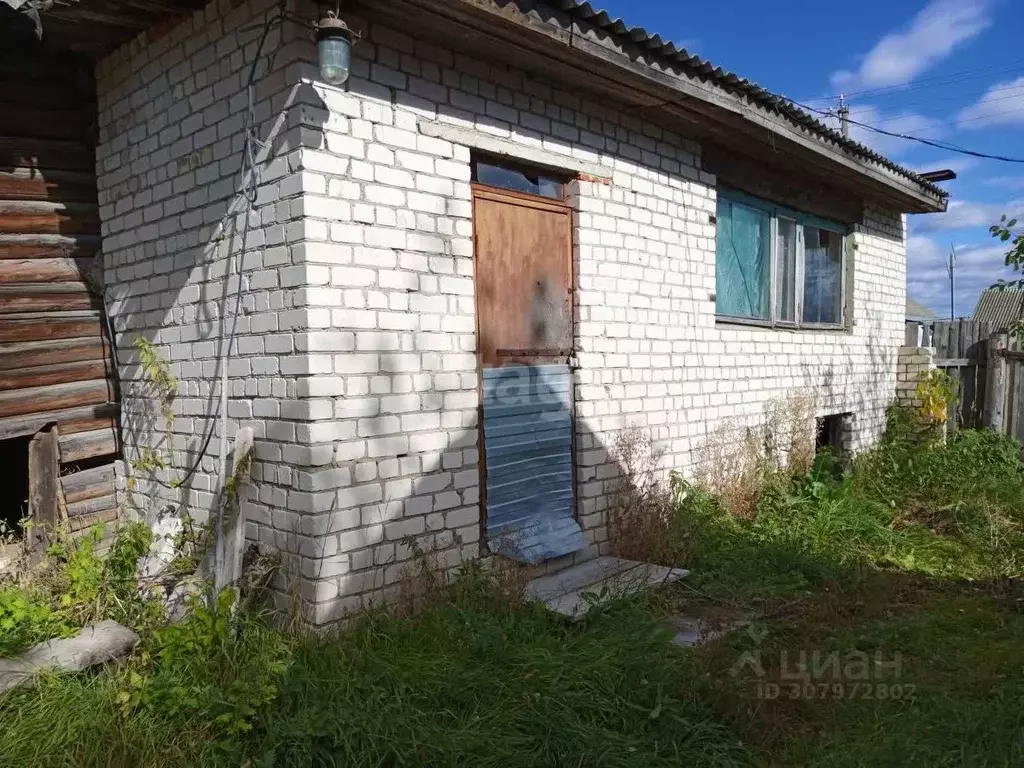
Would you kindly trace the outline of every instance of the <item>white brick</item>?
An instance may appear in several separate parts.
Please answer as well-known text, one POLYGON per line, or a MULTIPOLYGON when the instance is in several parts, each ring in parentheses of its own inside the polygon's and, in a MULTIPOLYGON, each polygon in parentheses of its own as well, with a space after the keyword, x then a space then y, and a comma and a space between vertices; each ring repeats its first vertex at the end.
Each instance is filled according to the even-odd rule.
MULTIPOLYGON (((576 214, 574 314, 580 517, 588 542, 607 542, 601 526, 616 465, 607 455, 619 429, 638 422, 664 450, 663 468, 690 472, 703 442, 730 417, 752 426, 770 401, 807 388, 817 391, 819 413, 851 413, 850 445, 863 449, 878 437, 893 394, 909 401, 927 357, 915 348, 897 359, 902 338, 905 271, 904 220, 870 202, 850 241, 856 245, 852 328, 845 332, 772 330, 726 324, 714 316, 716 179, 700 168, 700 145, 586 97, 415 39, 373 23, 356 52, 348 91, 318 83, 314 49, 303 44, 262 81, 257 109, 262 128, 283 131, 269 146, 242 267, 246 279, 231 375, 230 429, 250 423, 257 435, 259 489, 250 534, 256 539, 304 551, 305 596, 346 606, 349 596, 381 589, 409 552, 397 539, 428 532, 454 563, 479 552, 479 456, 473 213, 469 147, 424 135, 430 121, 469 128, 606 167, 611 182, 573 181, 567 190, 576 214), (329 530, 311 522, 301 544, 288 539, 286 528, 320 516, 331 519, 329 530), (306 106, 298 79, 322 101, 306 106)), ((181 385, 172 441, 180 454, 203 430, 215 384, 227 239, 217 241, 222 202, 233 195, 245 102, 233 29, 259 20, 259 9, 212 4, 198 34, 192 20, 151 45, 124 48, 98 60, 98 185, 110 308, 125 350, 140 332, 167 350, 181 385)), ((204 463, 187 500, 202 515, 214 507, 215 463, 204 463)), ((121 365, 127 410, 138 366, 121 365)), ((159 502, 180 503, 166 488, 154 488, 159 502)))

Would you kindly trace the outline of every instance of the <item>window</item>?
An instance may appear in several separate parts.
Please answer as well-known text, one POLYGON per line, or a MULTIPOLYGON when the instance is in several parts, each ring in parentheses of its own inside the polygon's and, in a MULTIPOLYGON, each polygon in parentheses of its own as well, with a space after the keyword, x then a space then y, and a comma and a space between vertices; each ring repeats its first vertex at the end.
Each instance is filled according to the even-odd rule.
POLYGON ((476 160, 472 167, 473 181, 489 186, 521 192, 559 200, 564 199, 564 184, 562 180, 533 170, 491 163, 483 160, 476 160))
POLYGON ((721 318, 790 327, 841 327, 845 322, 844 309, 845 257, 844 226, 801 214, 740 193, 721 191, 718 198, 716 248, 716 312, 721 318))

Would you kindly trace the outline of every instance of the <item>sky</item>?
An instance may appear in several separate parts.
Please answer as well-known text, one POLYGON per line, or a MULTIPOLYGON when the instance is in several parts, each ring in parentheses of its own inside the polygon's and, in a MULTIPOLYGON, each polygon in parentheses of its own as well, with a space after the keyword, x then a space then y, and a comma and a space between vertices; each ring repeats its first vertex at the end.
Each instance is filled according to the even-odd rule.
MULTIPOLYGON (((836 108, 838 93, 846 94, 853 120, 892 132, 934 139, 979 152, 1024 160, 1024 49, 1020 45, 1024 19, 1024 0, 860 0, 853 4, 807 0, 733 0, 716 3, 698 3, 679 0, 592 0, 592 4, 745 78, 800 103, 823 111, 836 108)), ((987 231, 1002 215, 1024 214, 1024 164, 977 158, 886 136, 852 125, 851 136, 913 170, 953 169, 959 178, 939 185, 951 193, 948 213, 908 216, 908 294, 944 317, 950 316, 949 280, 946 265, 951 248, 956 252, 955 316, 970 316, 981 291, 997 280, 1014 276, 1004 263, 1005 249, 987 231)))

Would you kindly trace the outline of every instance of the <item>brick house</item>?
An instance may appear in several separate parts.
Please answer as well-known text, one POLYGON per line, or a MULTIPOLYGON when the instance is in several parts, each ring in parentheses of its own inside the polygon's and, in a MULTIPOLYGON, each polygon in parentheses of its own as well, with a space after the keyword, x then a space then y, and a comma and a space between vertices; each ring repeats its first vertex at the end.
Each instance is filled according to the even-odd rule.
MULTIPOLYGON (((132 25, 107 25, 104 14, 74 15, 115 3, 85 0, 41 14, 44 38, 30 56, 53 58, 90 48, 94 95, 79 102, 95 121, 95 238, 65 227, 46 237, 83 261, 101 242, 103 301, 118 353, 124 468, 120 494, 149 512, 167 506, 202 517, 214 509, 228 440, 241 425, 256 432, 255 460, 245 502, 249 537, 286 552, 310 622, 325 624, 393 588, 417 543, 453 565, 512 539, 511 554, 555 568, 607 549, 606 494, 619 469, 610 448, 617 432, 634 423, 652 435, 666 469, 691 470, 696 448, 726 419, 755 423, 768 401, 810 387, 821 417, 836 417, 845 446, 858 451, 878 439, 894 391, 897 349, 903 341, 906 274, 904 214, 944 211, 947 196, 931 183, 840 135, 769 92, 579 3, 482 0, 380 0, 343 3, 340 14, 358 34, 346 83, 324 83, 306 20, 319 17, 316 6, 260 0, 218 0, 180 15, 139 0, 132 25), (178 388, 170 424, 162 425, 132 343, 140 337, 169 360, 178 388), (145 447, 165 454, 167 467, 140 471, 145 447)), ((47 200, 62 203, 57 149, 24 141, 8 153, 57 180, 47 200)))

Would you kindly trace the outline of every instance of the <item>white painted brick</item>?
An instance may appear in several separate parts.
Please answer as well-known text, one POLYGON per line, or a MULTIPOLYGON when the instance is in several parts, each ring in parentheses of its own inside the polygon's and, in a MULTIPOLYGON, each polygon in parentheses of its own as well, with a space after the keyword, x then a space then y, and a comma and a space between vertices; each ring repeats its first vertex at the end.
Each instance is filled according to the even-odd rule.
MULTIPOLYGON (((716 179, 701 169, 700 144, 640 121, 611 102, 596 103, 503 66, 500 70, 373 23, 356 51, 348 91, 316 82, 315 50, 303 37, 295 50, 260 86, 260 130, 286 129, 272 141, 243 262, 246 288, 231 378, 230 418, 251 423, 258 436, 259 508, 252 527, 254 538, 288 545, 282 527, 318 515, 348 514, 339 527, 306 537, 305 571, 315 599, 342 604, 348 596, 383 589, 388 558, 410 555, 393 537, 430 533, 456 562, 479 552, 478 390, 470 149, 420 132, 430 120, 465 127, 605 166, 611 182, 573 181, 567 190, 576 214, 575 370, 581 517, 588 541, 603 542, 608 485, 617 470, 606 449, 627 423, 639 423, 664 447, 663 468, 690 472, 700 445, 729 417, 754 424, 769 401, 808 386, 818 390, 821 413, 853 412, 851 445, 862 449, 878 438, 892 394, 912 398, 914 376, 929 364, 916 350, 897 362, 905 284, 904 221, 868 202, 855 234, 854 327, 848 332, 766 330, 718 323, 714 315, 716 179), (323 106, 291 105, 321 123, 315 131, 272 112, 295 98, 298 79, 318 94, 323 106)), ((220 341, 218 324, 227 242, 214 239, 218 218, 234 189, 245 102, 240 77, 244 62, 230 30, 262 18, 262 11, 244 2, 223 19, 224 4, 207 6, 200 45, 191 20, 168 38, 176 41, 158 61, 158 42, 121 49, 98 61, 98 183, 111 311, 125 349, 136 332, 160 339, 183 386, 172 436, 180 451, 204 429, 220 341)), ((190 501, 212 509, 215 466, 199 471, 190 501)), ((136 366, 120 365, 125 387, 139 376, 136 366)))

